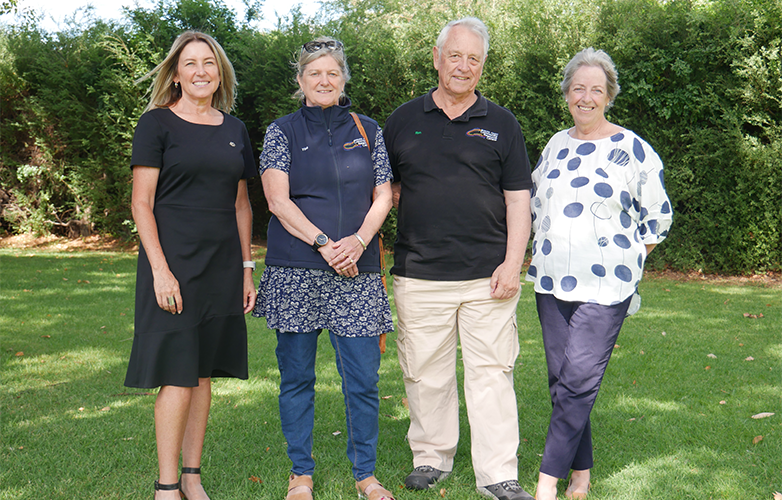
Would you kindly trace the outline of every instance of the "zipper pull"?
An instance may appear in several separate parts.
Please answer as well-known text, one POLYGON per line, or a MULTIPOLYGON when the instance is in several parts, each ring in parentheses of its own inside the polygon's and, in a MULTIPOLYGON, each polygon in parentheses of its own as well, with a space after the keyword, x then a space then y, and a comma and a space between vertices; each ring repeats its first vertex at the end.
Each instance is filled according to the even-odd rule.
POLYGON ((330 128, 328 128, 327 131, 328 131, 329 139, 329 145, 331 148, 332 144, 332 134, 330 128))

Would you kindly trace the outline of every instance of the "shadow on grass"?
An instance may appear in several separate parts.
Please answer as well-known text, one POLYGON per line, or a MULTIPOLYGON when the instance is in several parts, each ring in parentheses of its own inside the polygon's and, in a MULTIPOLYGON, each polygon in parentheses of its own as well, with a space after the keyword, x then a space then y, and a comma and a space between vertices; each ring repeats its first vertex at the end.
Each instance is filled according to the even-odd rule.
MULTIPOLYGON (((653 279, 642 282, 643 306, 640 313, 626 321, 593 414, 595 459, 593 499, 767 498, 780 484, 780 407, 782 299, 778 289, 653 279), (763 411, 777 412, 774 417, 758 420, 749 417, 763 411), (764 314, 763 318, 746 318, 743 313, 764 314)), ((135 255, 108 253, 65 254, 0 250, 0 328, 2 431, 0 454, 0 499, 148 498, 157 475, 153 421, 154 391, 127 389, 122 385, 132 340, 135 255)), ((289 464, 279 423, 277 392, 279 379, 274 352, 275 339, 262 320, 248 317, 250 380, 214 380, 213 403, 204 456, 204 482, 216 499, 284 498, 289 464)), ((534 491, 550 413, 544 356, 531 285, 524 286, 518 312, 521 351, 515 374, 520 425, 519 478, 525 490, 534 491)), ((319 465, 315 475, 319 499, 354 498, 355 493, 345 447, 344 405, 332 347, 324 334, 319 345, 314 454, 319 465)), ((396 358, 395 334, 390 334, 381 366, 381 415, 377 475, 400 498, 418 497, 400 489, 413 461, 405 439, 408 423, 404 387, 396 358)), ((477 498, 471 464, 469 426, 461 403, 461 439, 453 475, 441 485, 447 498, 477 498)), ((421 497, 439 497, 439 490, 421 497)))
MULTIPOLYGON (((645 300, 641 312, 625 321, 592 416, 595 451, 592 498, 643 499, 654 498, 766 498, 779 489, 782 452, 780 414, 782 363, 782 338, 779 327, 782 323, 782 296, 777 289, 752 286, 732 286, 653 279, 642 282, 641 293, 645 300), (762 412, 777 412, 772 418, 756 420, 750 416, 762 412), (764 314, 755 319, 745 317, 743 313, 764 314)), ((520 410, 528 403, 532 408, 529 429, 540 429, 522 449, 522 462, 537 469, 544 443, 550 409, 538 403, 548 396, 545 385, 535 385, 536 395, 527 398, 528 386, 519 390, 520 410)), ((528 357, 537 368, 545 363, 538 327, 532 335, 522 335, 522 358, 528 357)), ((526 474, 528 483, 534 486, 536 471, 526 474)), ((530 293, 528 307, 535 307, 530 293)), ((526 307, 523 297, 520 309, 526 307)), ((545 368, 539 375, 545 379, 545 368)))

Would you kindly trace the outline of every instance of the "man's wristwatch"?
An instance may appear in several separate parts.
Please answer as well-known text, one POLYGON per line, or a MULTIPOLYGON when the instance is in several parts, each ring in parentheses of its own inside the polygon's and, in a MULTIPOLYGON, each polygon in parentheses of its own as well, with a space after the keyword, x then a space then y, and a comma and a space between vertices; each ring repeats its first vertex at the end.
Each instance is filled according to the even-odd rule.
POLYGON ((317 252, 319 249, 327 244, 329 239, 327 235, 325 233, 321 233, 316 236, 316 237, 312 246, 313 251, 317 252))

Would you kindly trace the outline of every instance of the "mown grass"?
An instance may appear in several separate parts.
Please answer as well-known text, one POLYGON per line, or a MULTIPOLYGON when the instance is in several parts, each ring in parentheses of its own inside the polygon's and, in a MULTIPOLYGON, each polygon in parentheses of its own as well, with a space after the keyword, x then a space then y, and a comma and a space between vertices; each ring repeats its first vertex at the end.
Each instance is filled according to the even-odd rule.
MULTIPOLYGON (((593 414, 596 461, 591 499, 762 499, 782 488, 782 290, 773 287, 648 278, 642 283, 643 309, 625 323, 593 414), (776 412, 771 418, 751 419, 759 412, 776 412), (746 319, 744 313, 764 316, 746 319)), ((155 392, 124 388, 123 381, 133 333, 135 254, 96 252, 56 252, 0 249, 0 405, 0 500, 45 499, 149 499, 157 476, 152 415, 155 392)), ((275 339, 263 321, 249 317, 250 380, 215 380, 213 404, 203 463, 205 485, 214 500, 284 499, 288 464, 277 408, 278 373, 274 355, 275 339)), ((462 437, 453 476, 430 492, 411 492, 400 488, 412 464, 405 436, 408 423, 404 389, 391 333, 381 368, 381 429, 377 475, 400 499, 477 498, 471 466, 467 415, 462 407, 462 437)), ((515 372, 522 443, 519 449, 519 481, 529 491, 533 491, 549 418, 544 357, 531 286, 525 284, 518 310, 521 351, 515 372)), ((316 499, 327 500, 356 497, 346 456, 342 398, 331 346, 324 335, 319 351, 315 433, 316 499)))

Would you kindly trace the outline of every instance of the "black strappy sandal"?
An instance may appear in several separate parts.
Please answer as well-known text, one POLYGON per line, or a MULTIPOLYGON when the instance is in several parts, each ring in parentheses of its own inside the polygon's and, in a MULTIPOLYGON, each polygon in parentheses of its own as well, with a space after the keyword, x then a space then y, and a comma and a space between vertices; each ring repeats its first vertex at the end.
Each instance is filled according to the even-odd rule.
MULTIPOLYGON (((201 475, 201 471, 200 467, 195 468, 189 467, 182 467, 181 472, 181 474, 197 474, 201 475)), ((181 496, 183 500, 187 500, 187 498, 184 493, 181 489, 181 486, 180 489, 180 496, 181 496)), ((180 476, 180 485, 181 483, 181 475, 180 476)))
POLYGON ((180 492, 180 496, 183 496, 181 491, 180 486, 181 481, 173 484, 160 484, 156 479, 154 482, 154 490, 156 491, 160 490, 164 491, 179 490, 180 492))

